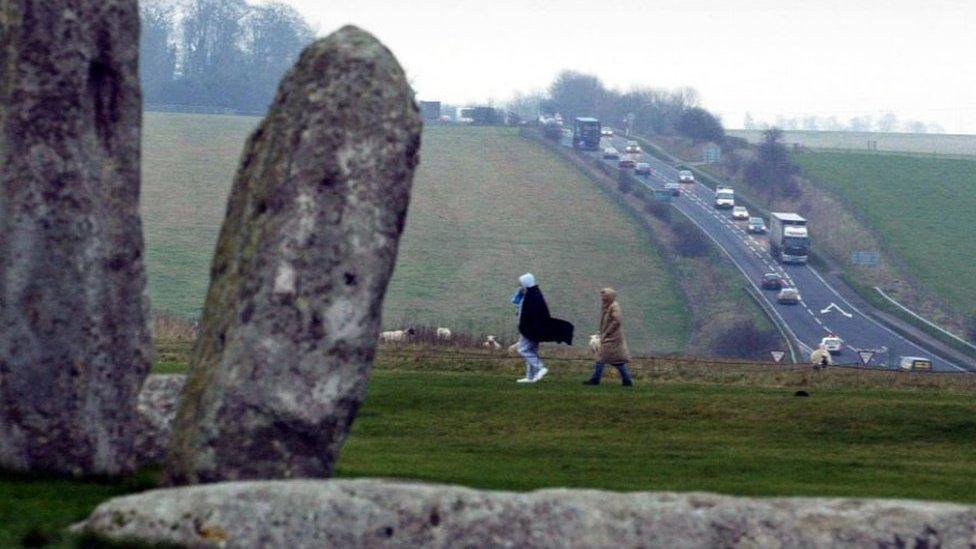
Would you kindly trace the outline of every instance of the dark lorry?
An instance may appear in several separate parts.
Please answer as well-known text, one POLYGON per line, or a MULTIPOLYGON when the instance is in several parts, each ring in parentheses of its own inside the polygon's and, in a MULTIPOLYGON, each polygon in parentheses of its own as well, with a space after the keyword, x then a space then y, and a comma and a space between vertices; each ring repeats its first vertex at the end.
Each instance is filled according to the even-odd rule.
POLYGON ((573 144, 574 148, 586 150, 598 150, 600 145, 601 133, 601 126, 599 120, 594 118, 582 117, 578 117, 574 119, 573 128, 573 144))

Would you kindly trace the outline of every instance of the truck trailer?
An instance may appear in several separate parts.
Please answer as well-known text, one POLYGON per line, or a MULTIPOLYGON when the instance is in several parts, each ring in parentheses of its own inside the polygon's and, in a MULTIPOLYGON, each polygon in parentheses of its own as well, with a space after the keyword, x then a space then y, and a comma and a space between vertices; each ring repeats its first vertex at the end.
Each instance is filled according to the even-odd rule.
POLYGON ((795 213, 772 212, 770 218, 769 235, 770 253, 777 260, 784 263, 807 263, 810 247, 810 240, 806 225, 806 219, 795 213))
POLYGON ((582 117, 578 117, 574 119, 573 128, 573 146, 578 149, 585 150, 598 150, 600 145, 601 135, 601 126, 599 120, 594 118, 582 117))

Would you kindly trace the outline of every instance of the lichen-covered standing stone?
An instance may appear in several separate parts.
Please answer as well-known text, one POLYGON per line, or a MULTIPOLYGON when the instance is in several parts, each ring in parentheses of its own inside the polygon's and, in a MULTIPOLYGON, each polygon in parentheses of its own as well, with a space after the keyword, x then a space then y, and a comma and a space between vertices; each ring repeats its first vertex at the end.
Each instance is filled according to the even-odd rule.
POLYGON ((143 240, 139 209, 141 100, 138 73, 138 12, 136 0, 0 0, 0 235, 0 467, 74 474, 120 474, 135 467, 133 440, 137 395, 151 365, 151 344, 143 262, 143 240))
POLYGON ((354 27, 346 27, 308 47, 282 81, 268 115, 247 143, 234 184, 211 270, 211 282, 186 387, 174 426, 166 476, 169 483, 192 483, 239 479, 330 476, 340 447, 364 395, 379 328, 382 300, 396 259, 398 240, 403 228, 420 141, 421 121, 406 76, 391 53, 371 35, 354 27))

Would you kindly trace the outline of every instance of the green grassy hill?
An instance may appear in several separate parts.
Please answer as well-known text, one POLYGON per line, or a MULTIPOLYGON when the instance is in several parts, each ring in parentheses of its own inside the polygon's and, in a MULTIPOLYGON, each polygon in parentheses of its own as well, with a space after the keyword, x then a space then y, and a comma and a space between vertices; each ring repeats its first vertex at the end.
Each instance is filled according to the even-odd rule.
MULTIPOLYGON (((555 314, 575 323, 581 340, 596 330, 599 312, 598 289, 612 285, 620 291, 630 342, 635 351, 680 352, 685 346, 690 320, 677 288, 641 228, 609 202, 585 178, 539 146, 524 142, 512 131, 503 129, 434 127, 424 132, 420 167, 397 268, 386 301, 385 324, 389 329, 407 324, 438 324, 465 331, 490 332, 511 339, 514 335, 514 309, 508 301, 520 273, 535 272, 555 314)), ((145 224, 150 297, 153 309, 188 316, 200 315, 207 284, 210 259, 224 212, 226 197, 246 136, 257 123, 257 118, 146 113, 145 123, 142 210, 145 224)))
POLYGON ((689 331, 688 317, 676 287, 642 228, 601 195, 591 182, 542 147, 522 140, 509 129, 436 127, 424 132, 420 167, 397 268, 389 290, 384 318, 388 328, 418 322, 514 336, 514 308, 508 301, 517 285, 517 276, 529 270, 537 277, 554 314, 576 323, 579 338, 596 331, 599 311, 598 290, 608 285, 619 289, 631 346, 638 351, 681 351, 689 331))
POLYGON ((225 212, 226 200, 247 136, 257 125, 260 118, 229 116, 161 113, 144 113, 141 207, 146 243, 146 263, 148 272, 150 301, 153 308, 183 316, 197 316, 201 313, 209 278, 209 268, 217 237, 225 212))
POLYGON ((897 257, 915 280, 947 301, 953 309, 966 313, 976 310, 976 234, 972 227, 976 214, 976 160, 937 158, 901 155, 812 152, 794 155, 796 160, 808 175, 850 203, 884 241, 889 251, 897 257))

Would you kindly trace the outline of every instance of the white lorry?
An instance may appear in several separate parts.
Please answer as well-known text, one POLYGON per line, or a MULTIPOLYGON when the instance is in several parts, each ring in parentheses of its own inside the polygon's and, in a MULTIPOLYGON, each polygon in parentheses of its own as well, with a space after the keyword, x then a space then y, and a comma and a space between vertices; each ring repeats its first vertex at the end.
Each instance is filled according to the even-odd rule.
POLYGON ((734 189, 730 187, 716 187, 714 208, 729 209, 735 207, 734 193, 734 189))
POLYGON ((784 263, 807 263, 810 247, 810 239, 806 226, 807 220, 795 213, 772 212, 770 218, 769 237, 770 253, 776 259, 784 263))

